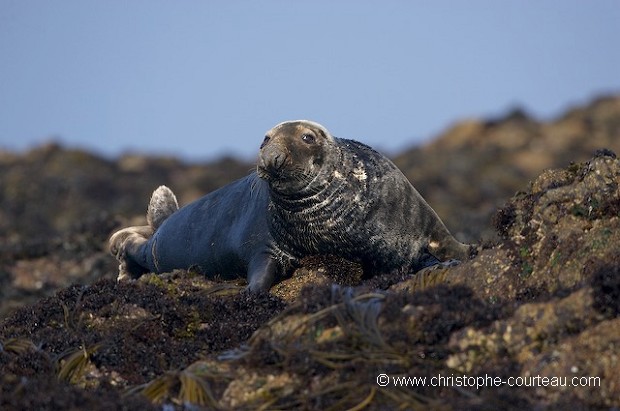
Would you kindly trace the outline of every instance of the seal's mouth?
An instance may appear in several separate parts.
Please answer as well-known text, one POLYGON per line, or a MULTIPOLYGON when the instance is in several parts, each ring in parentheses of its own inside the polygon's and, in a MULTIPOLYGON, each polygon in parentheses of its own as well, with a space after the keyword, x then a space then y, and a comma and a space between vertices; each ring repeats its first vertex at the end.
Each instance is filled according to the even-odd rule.
POLYGON ((276 168, 259 164, 257 167, 257 175, 262 179, 273 185, 286 184, 296 179, 287 168, 276 168))
POLYGON ((272 170, 270 170, 266 167, 260 164, 257 167, 257 172, 258 176, 264 180, 269 181, 271 181, 281 179, 280 173, 276 171, 272 170))

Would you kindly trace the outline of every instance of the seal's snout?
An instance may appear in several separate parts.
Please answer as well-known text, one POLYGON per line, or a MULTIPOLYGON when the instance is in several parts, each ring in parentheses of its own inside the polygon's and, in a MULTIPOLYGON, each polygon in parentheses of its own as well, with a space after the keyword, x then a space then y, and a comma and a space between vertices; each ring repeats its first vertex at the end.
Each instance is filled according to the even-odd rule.
POLYGON ((260 153, 260 157, 261 163, 262 168, 270 174, 275 175, 279 174, 283 169, 286 163, 287 156, 286 152, 281 149, 278 145, 274 144, 269 144, 262 148, 260 153))

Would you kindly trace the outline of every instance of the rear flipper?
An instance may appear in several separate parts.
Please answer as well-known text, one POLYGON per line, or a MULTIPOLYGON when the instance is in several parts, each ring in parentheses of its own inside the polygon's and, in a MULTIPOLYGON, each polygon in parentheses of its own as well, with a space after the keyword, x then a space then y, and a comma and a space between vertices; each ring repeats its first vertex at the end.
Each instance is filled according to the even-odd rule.
POLYGON ((156 231, 167 218, 179 209, 178 203, 175 194, 167 186, 161 185, 153 193, 151 197, 147 211, 147 221, 149 225, 153 230, 153 232, 156 231))
POLYGON ((152 195, 148 206, 147 215, 148 226, 135 226, 122 229, 113 234, 109 241, 109 248, 112 255, 114 255, 119 262, 119 274, 116 280, 120 281, 132 278, 137 278, 150 271, 143 260, 144 259, 139 257, 144 255, 143 247, 154 233, 168 217, 178 210, 178 204, 175 194, 167 187, 162 185, 155 190, 152 195))
POLYGON ((119 262, 119 273, 117 279, 119 281, 130 279, 134 279, 139 277, 149 270, 136 261, 136 256, 140 255, 141 248, 147 243, 153 232, 151 226, 135 226, 119 230, 110 237, 109 244, 109 248, 112 255, 114 255, 119 262))

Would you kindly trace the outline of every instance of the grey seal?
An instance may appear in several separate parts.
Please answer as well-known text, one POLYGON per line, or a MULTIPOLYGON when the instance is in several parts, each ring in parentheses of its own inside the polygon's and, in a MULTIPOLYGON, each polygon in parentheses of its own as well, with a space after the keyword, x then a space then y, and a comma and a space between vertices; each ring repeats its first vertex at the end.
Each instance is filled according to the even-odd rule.
POLYGON ((153 192, 147 213, 148 226, 130 227, 119 231, 110 238, 110 249, 120 262, 119 279, 138 276, 147 272, 163 273, 176 269, 194 268, 210 277, 227 279, 246 275, 250 291, 268 290, 276 280, 286 275, 303 257, 322 254, 333 255, 360 263, 366 272, 389 272, 395 270, 417 271, 425 266, 449 259, 467 260, 472 254, 474 247, 459 242, 453 237, 437 215, 397 167, 386 157, 368 146, 357 141, 333 137, 326 128, 317 123, 305 120, 282 122, 267 132, 260 149, 256 172, 219 189, 179 209, 174 193, 164 185, 153 192))

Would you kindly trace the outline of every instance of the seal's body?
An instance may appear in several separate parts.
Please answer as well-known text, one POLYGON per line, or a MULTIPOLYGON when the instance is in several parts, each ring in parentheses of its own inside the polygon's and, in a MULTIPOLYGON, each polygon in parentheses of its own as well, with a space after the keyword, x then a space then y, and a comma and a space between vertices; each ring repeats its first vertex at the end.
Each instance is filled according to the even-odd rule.
MULTIPOLYGON (((259 179, 256 173, 248 176, 219 189, 181 208, 162 218, 161 226, 130 227, 116 233, 111 239, 111 244, 126 242, 123 246, 112 246, 115 254, 122 250, 120 277, 136 277, 146 272, 163 273, 178 269, 195 269, 211 278, 232 279, 247 273, 250 289, 268 289, 285 264, 283 260, 275 265, 275 257, 281 255, 270 233, 267 216, 269 195, 267 183, 259 179), (142 228, 142 235, 135 236, 136 228, 142 228)), ((148 219, 158 211, 157 204, 161 205, 168 204, 160 200, 165 197, 172 198, 174 194, 163 185, 154 192, 149 206, 148 219)))
POLYGON ((302 258, 309 255, 328 254, 359 262, 367 269, 384 272, 400 269, 415 271, 428 262, 429 253, 440 260, 469 258, 471 247, 455 240, 432 209, 391 161, 368 146, 352 140, 335 138, 321 125, 307 121, 293 121, 279 124, 268 132, 261 147, 257 172, 220 189, 178 210, 174 196, 168 188, 160 187, 152 197, 147 217, 150 226, 128 228, 115 233, 110 240, 111 251, 121 262, 119 278, 139 275, 145 272, 165 272, 177 268, 195 268, 212 277, 230 278, 246 271, 250 290, 256 291, 268 289, 276 278, 284 274, 302 258))
POLYGON ((284 122, 273 128, 267 135, 261 149, 258 167, 258 174, 269 182, 271 191, 270 212, 271 230, 276 242, 288 253, 298 258, 316 254, 333 254, 358 262, 375 271, 391 271, 395 269, 418 270, 420 262, 427 260, 425 253, 429 252, 439 260, 451 258, 467 259, 472 248, 455 240, 437 215, 397 167, 387 158, 368 146, 353 140, 335 138, 321 125, 306 121, 284 122))

